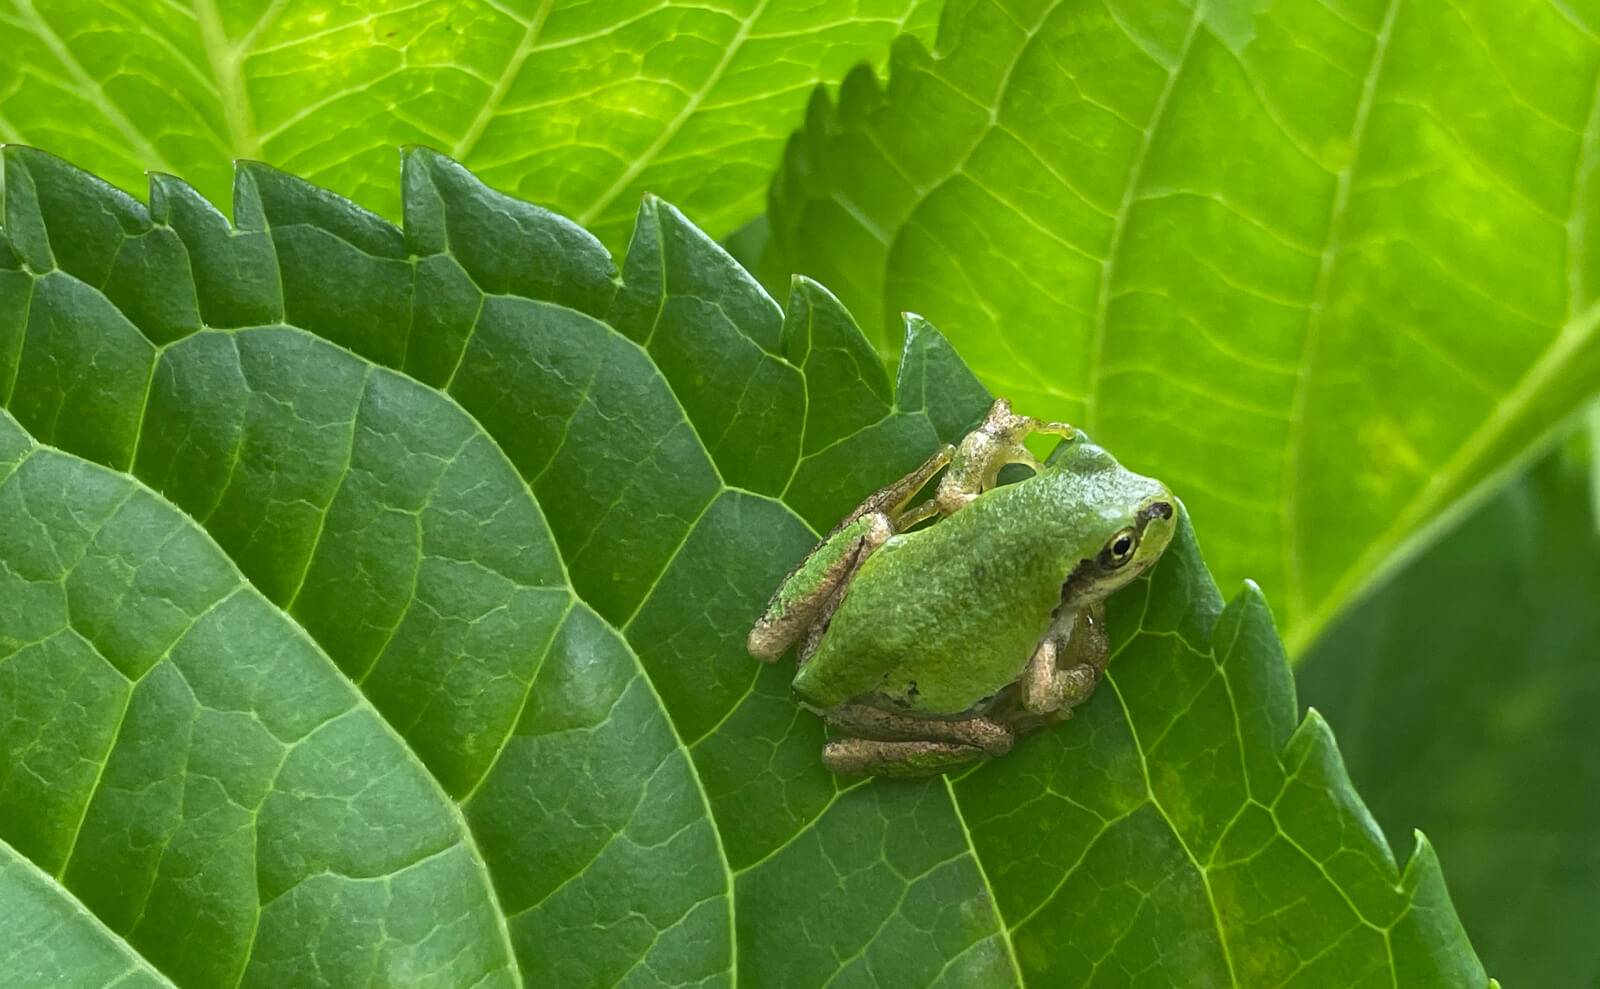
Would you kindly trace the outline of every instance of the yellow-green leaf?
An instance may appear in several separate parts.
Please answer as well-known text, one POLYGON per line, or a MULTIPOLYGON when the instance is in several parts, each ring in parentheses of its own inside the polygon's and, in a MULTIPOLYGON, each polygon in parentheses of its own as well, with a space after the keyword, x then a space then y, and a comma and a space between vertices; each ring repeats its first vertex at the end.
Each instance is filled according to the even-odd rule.
POLYGON ((293 170, 393 218, 402 202, 392 161, 397 144, 427 144, 469 164, 490 184, 560 210, 589 226, 613 251, 623 248, 640 195, 646 190, 672 198, 718 236, 760 212, 763 192, 812 86, 838 80, 857 61, 883 62, 891 39, 905 31, 931 38, 938 0, 743 0, 709 4, 671 0, 382 0, 344 5, 321 0, 201 0, 193 5, 92 0, 7 0, 0 4, 0 140, 33 144, 66 156, 128 190, 142 192, 145 169, 180 175, 225 207, 234 158, 260 159, 293 170))
POLYGON ((864 70, 845 80, 836 107, 820 92, 774 186, 767 266, 819 277, 891 344, 901 309, 937 322, 985 383, 1053 416, 1082 424, 1137 468, 1164 478, 1191 508, 1224 586, 1252 577, 1272 598, 1293 654, 1305 648, 1345 603, 1407 557, 1600 387, 1599 198, 1592 193, 1600 158, 1600 13, 1544 0, 1401 0, 1042 3, 959 0, 947 6, 934 56, 910 38, 898 43, 886 91, 864 70))

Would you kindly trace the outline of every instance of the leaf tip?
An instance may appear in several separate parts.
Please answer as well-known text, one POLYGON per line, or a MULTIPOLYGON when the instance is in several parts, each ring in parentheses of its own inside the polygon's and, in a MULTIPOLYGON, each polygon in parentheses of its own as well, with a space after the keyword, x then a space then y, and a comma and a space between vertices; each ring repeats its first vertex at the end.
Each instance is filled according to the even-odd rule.
POLYGON ((1411 853, 1408 857, 1401 881, 1409 888, 1413 886, 1413 871, 1435 870, 1439 867, 1437 853, 1424 831, 1419 828, 1412 828, 1413 844, 1411 853))
POLYGON ((1259 584, 1254 579, 1246 577, 1242 581, 1236 599, 1253 609, 1257 607, 1267 610, 1270 617, 1270 607, 1266 597, 1259 584))
POLYGON ((439 161, 455 161, 436 149, 420 143, 411 142, 398 145, 398 150, 403 166, 413 161, 420 163, 433 163, 439 161))
POLYGON ((855 64, 842 79, 839 88, 838 105, 841 116, 846 116, 849 122, 854 122, 877 107, 882 101, 882 86, 877 72, 869 62, 862 61, 855 64))
POLYGON ((1453 970, 1449 984, 1495 986, 1473 949, 1465 929, 1453 906, 1440 862, 1431 843, 1421 830, 1413 829, 1414 846, 1400 877, 1400 886, 1410 901, 1409 908, 1394 925, 1397 952, 1412 956, 1420 968, 1423 963, 1434 969, 1453 970))
POLYGON ((1327 733, 1331 739, 1332 733, 1331 727, 1318 709, 1312 706, 1308 706, 1300 726, 1300 730, 1327 733))
POLYGON ((1359 835, 1370 853, 1386 864, 1388 875, 1395 876, 1399 870, 1389 843, 1377 821, 1354 787, 1331 726, 1315 708, 1308 708, 1283 747, 1282 761, 1291 774, 1328 792, 1339 807, 1346 824, 1346 833, 1352 837, 1359 835))
POLYGON ((148 187, 148 200, 151 216, 161 218, 163 223, 170 217, 172 200, 176 197, 184 195, 191 187, 177 176, 157 170, 145 170, 148 187))
MULTIPOLYGON (((890 70, 892 74, 914 65, 927 65, 933 61, 933 55, 921 38, 910 32, 899 34, 891 43, 890 54, 890 70)), ((952 47, 941 40, 941 49, 952 47)), ((940 35, 945 34, 945 29, 941 27, 940 35)))
POLYGON ((809 305, 814 301, 820 299, 828 300, 841 307, 833 293, 814 279, 802 273, 792 273, 789 279, 788 309, 797 304, 803 306, 809 305))
POLYGON ((913 356, 920 354, 926 347, 944 342, 943 335, 927 320, 918 314, 906 311, 900 313, 903 331, 903 341, 901 351, 901 364, 903 368, 913 356))

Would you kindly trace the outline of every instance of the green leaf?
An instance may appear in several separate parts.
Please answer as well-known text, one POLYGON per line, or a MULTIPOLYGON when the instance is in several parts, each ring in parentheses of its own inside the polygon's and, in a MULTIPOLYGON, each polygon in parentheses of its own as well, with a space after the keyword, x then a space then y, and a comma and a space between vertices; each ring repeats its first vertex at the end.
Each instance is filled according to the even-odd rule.
POLYGON ((1113 675, 1081 715, 958 780, 849 782, 821 770, 819 722, 792 703, 786 670, 748 658, 744 635, 782 573, 853 503, 980 419, 991 399, 932 326, 913 318, 894 383, 846 311, 818 284, 798 279, 782 311, 732 259, 667 204, 647 199, 619 273, 596 240, 558 216, 490 191, 454 162, 424 151, 404 156, 405 230, 285 174, 246 164, 237 177, 237 230, 185 184, 157 177, 149 209, 41 152, 6 150, 0 284, 0 381, 9 381, 0 441, 0 838, 49 877, 25 874, 50 897, 0 891, 30 931, 78 905, 98 919, 99 956, 62 956, 35 981, 59 984, 129 948, 179 985, 410 984, 1084 985, 1128 977, 1153 986, 1484 986, 1425 841, 1402 870, 1348 782, 1326 724, 1298 716, 1291 679, 1264 600, 1251 585, 1225 609, 1186 524, 1153 574, 1112 600, 1113 675))
POLYGON ((1600 156, 1597 15, 1535 0, 1292 2, 1032 3, 960 0, 947 7, 934 57, 910 39, 896 46, 887 91, 866 71, 845 79, 836 108, 820 92, 773 188, 769 269, 814 274, 892 341, 895 311, 915 310, 940 325, 987 384, 1046 414, 1080 423, 1142 470, 1165 478, 1192 509, 1224 587, 1254 577, 1274 597, 1292 654, 1301 652, 1345 603, 1412 553, 1497 475, 1600 387, 1596 171, 1600 156))
POLYGON ((881 66, 891 40, 904 31, 931 39, 941 0, 823 0, 819 3, 749 0, 720 5, 642 0, 389 0, 346 5, 319 0, 205 0, 197 4, 11 1, 0 5, 6 59, 0 62, 0 140, 38 145, 72 159, 128 190, 143 190, 146 169, 184 176, 214 202, 226 202, 233 158, 260 159, 299 172, 392 218, 399 214, 392 148, 413 143, 436 147, 474 167, 487 182, 577 217, 614 250, 625 245, 635 207, 645 189, 671 197, 718 236, 755 215, 787 134, 799 123, 808 91, 867 59, 881 66))
POLYGON ((1341 731, 1353 776, 1392 836, 1415 823, 1427 827, 1451 869, 1451 886, 1465 924, 1487 961, 1515 986, 1589 985, 1599 973, 1591 920, 1600 912, 1600 861, 1593 852, 1593 836, 1600 827, 1600 762, 1590 744, 1600 684, 1593 644, 1600 639, 1600 538, 1590 513, 1588 476, 1579 464, 1552 457, 1513 484, 1332 627, 1298 671, 1303 691, 1341 731))
POLYGON ((1588 442, 1588 449, 1582 458, 1588 465, 1591 472, 1590 490, 1595 530, 1600 533, 1600 399, 1590 404, 1587 416, 1587 428, 1583 431, 1588 442))
POLYGON ((0 916, 0 943, 9 949, 0 964, 0 975, 8 985, 29 985, 60 976, 77 984, 136 988, 172 986, 112 932, 103 926, 51 878, 6 844, 0 841, 0 901, 8 908, 0 916))

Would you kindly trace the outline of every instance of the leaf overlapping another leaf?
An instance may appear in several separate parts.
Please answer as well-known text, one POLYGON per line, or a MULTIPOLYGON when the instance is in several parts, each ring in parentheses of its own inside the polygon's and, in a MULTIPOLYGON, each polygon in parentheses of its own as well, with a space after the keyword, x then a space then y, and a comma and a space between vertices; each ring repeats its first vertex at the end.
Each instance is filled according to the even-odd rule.
POLYGON ((1552 456, 1514 483, 1337 624, 1296 673, 1302 691, 1340 731, 1352 776, 1390 835, 1412 824, 1425 827, 1450 867, 1452 897, 1482 959, 1509 985, 1560 986, 1593 982, 1600 960, 1588 920, 1600 911, 1600 860, 1591 838, 1600 822, 1600 751, 1587 744, 1600 687, 1593 645, 1600 637, 1600 530, 1593 511, 1594 479, 1577 457, 1552 456))
POLYGON ((847 77, 835 106, 820 92, 773 188, 768 259, 780 275, 799 270, 827 282, 880 338, 894 334, 893 312, 913 308, 943 328, 982 378, 1043 413, 1082 424, 1137 468, 1183 489, 1224 586, 1252 577, 1272 596, 1293 654, 1302 651, 1341 607, 1415 551, 1600 388, 1600 308, 1595 304, 1600 27, 1594 13, 1531 0, 1301 2, 1013 3, 951 0, 932 57, 912 38, 898 42, 886 90, 869 71, 847 77))
POLYGON ((1113 977, 1176 985, 1482 985, 1486 978, 1462 935, 1425 842, 1402 872, 1345 779, 1328 731, 1314 715, 1296 728, 1293 689, 1265 604, 1252 588, 1225 611, 1187 528, 1152 576, 1113 601, 1114 674, 1083 714, 960 780, 842 786, 817 763, 821 730, 790 701, 785 672, 744 655, 744 632, 781 573, 859 495, 908 469, 981 416, 990 399, 932 327, 913 319, 893 386, 845 310, 819 286, 799 280, 783 313, 732 260, 664 203, 646 201, 620 274, 596 240, 555 215, 491 192, 451 161, 421 150, 404 157, 404 231, 304 182, 253 164, 237 174, 233 226, 185 184, 157 176, 147 208, 45 154, 6 149, 0 259, 0 377, 7 385, 0 525, 0 887, 31 950, 7 955, 11 980, 151 967, 179 985, 420 984, 1076 985, 1113 977), (56 950, 70 938, 98 940, 97 953, 56 950))

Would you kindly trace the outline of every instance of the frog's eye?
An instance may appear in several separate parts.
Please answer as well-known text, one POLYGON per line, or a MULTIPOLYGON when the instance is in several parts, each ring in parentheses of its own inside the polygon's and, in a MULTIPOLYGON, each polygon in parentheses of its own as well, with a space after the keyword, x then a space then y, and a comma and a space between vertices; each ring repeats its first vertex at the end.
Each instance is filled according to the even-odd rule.
POLYGON ((1115 569, 1124 565, 1133 557, 1138 541, 1138 533, 1135 528, 1129 527, 1121 530, 1112 536, 1100 553, 1100 565, 1106 569, 1115 569))

